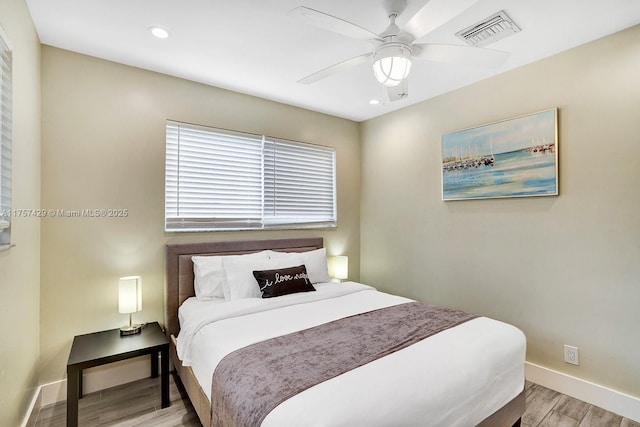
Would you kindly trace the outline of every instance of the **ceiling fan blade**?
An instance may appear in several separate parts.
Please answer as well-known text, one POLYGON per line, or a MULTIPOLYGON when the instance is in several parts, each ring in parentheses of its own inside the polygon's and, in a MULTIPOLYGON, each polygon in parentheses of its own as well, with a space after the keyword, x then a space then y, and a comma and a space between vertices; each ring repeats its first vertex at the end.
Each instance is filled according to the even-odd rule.
POLYGON ((352 67, 369 61, 372 56, 372 53, 368 53, 340 62, 303 78, 297 81, 298 83, 305 84, 311 84, 337 73, 352 67))
POLYGON ((408 96, 408 78, 404 78, 401 83, 393 87, 383 86, 383 98, 385 101, 385 103, 389 103, 398 101, 404 99, 408 96))
POLYGON ((461 45, 433 44, 415 44, 413 54, 416 58, 439 62, 496 68, 502 65, 509 57, 511 53, 502 51, 461 45))
POLYGON ((413 35, 415 40, 417 40, 454 18, 477 2, 479 0, 428 0, 426 4, 404 25, 403 30, 413 35))
POLYGON ((366 41, 371 39, 382 40, 378 35, 369 30, 352 23, 317 10, 302 6, 290 10, 288 14, 295 17, 300 18, 309 23, 319 28, 327 30, 344 35, 352 38, 366 41))

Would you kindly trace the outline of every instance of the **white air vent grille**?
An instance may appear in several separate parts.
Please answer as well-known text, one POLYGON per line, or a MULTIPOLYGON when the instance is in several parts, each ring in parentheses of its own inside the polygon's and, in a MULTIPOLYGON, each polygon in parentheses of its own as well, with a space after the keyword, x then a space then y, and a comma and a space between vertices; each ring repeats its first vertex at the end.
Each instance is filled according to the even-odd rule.
POLYGON ((503 10, 467 28, 456 33, 457 36, 471 46, 482 47, 511 35, 520 31, 520 29, 506 13, 504 10, 503 10))

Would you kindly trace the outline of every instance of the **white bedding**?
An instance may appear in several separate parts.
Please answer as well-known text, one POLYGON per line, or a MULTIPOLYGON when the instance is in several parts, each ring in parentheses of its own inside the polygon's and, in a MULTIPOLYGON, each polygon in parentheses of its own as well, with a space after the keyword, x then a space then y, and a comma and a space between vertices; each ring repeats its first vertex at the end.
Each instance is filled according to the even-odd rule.
MULTIPOLYGON (((262 427, 303 426, 473 426, 519 394, 524 388, 525 337, 517 328, 482 316, 437 334, 409 347, 310 388, 276 407, 263 421, 262 427)), ((317 292, 306 292, 268 299, 250 298, 226 302, 189 300, 180 307, 181 331, 177 339, 178 355, 186 366, 191 366, 205 393, 210 398, 212 374, 216 366, 226 354, 250 344, 355 314, 407 302, 412 300, 376 291, 369 286, 352 282, 315 284, 317 292)))

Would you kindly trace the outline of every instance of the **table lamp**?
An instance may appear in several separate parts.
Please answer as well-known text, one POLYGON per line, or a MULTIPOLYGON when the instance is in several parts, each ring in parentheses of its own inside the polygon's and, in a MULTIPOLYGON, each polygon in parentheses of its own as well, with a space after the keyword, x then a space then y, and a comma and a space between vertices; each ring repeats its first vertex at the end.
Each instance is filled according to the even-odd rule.
POLYGON ((132 313, 137 312, 142 310, 142 291, 141 276, 128 276, 119 279, 119 313, 129 314, 129 325, 120 328, 120 335, 133 335, 141 332, 142 325, 138 324, 132 324, 132 313))
POLYGON ((348 256, 333 256, 333 272, 334 278, 340 280, 344 280, 348 278, 348 256))

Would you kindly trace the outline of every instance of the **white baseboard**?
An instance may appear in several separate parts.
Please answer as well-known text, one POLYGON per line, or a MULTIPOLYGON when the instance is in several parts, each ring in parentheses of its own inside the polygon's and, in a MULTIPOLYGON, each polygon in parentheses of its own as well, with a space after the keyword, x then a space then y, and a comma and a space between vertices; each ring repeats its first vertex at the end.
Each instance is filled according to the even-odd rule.
POLYGON ((626 394, 616 390, 584 380, 528 362, 525 362, 525 376, 527 380, 575 398, 607 410, 637 422, 640 422, 640 398, 626 394))
MULTIPOLYGON (((149 377, 151 370, 150 360, 148 356, 142 356, 136 358, 112 363, 108 365, 88 369, 83 372, 83 393, 86 394, 149 377)), ((40 407, 66 400, 67 384, 67 380, 65 379, 47 384, 41 385, 40 400, 40 407)))
POLYGON ((41 407, 41 394, 42 386, 38 386, 35 390, 26 414, 20 426, 23 427, 31 427, 35 425, 35 418, 34 413, 37 409, 41 407))

